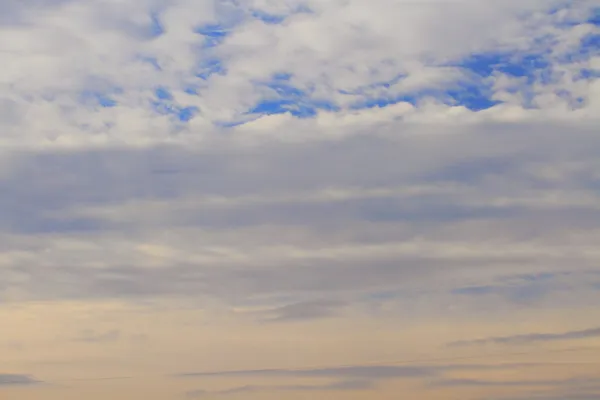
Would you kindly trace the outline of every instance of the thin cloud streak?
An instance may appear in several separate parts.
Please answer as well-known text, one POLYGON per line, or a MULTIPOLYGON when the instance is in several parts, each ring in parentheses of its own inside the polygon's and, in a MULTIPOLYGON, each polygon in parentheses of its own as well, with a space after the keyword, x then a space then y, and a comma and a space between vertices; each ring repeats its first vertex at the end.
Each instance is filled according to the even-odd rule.
POLYGON ((449 344, 449 346, 463 346, 489 344, 504 344, 508 345, 513 344, 528 344, 538 342, 543 342, 564 341, 586 339, 600 337, 600 328, 591 328, 589 329, 573 331, 568 331, 560 333, 537 333, 516 335, 501 337, 494 337, 481 339, 461 341, 457 341, 449 344))
POLYGON ((29 375, 17 374, 6 374, 2 373, 0 376, 0 386, 28 386, 37 385, 43 382, 29 375))
POLYGON ((360 391, 373 389, 375 386, 373 382, 366 380, 349 380, 320 385, 275 385, 271 386, 251 385, 241 386, 219 391, 208 391, 200 389, 186 393, 186 397, 196 398, 215 395, 225 395, 243 393, 266 392, 275 392, 290 391, 294 392, 319 391, 360 391))

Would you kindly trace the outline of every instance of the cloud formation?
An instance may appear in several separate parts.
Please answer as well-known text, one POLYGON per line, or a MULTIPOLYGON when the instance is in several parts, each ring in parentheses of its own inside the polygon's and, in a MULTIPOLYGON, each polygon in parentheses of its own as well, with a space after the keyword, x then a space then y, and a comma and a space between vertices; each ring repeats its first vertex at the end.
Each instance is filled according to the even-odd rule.
POLYGON ((600 337, 600 328, 592 328, 588 329, 562 332, 560 333, 536 333, 516 335, 501 337, 496 337, 467 341, 462 341, 451 343, 450 346, 459 346, 485 344, 524 344, 540 342, 567 341, 600 337))
POLYGON ((566 116, 576 108, 578 117, 592 117, 598 103, 593 83, 597 73, 597 52, 594 45, 598 32, 594 1, 510 1, 394 2, 388 0, 335 2, 292 0, 279 7, 270 2, 247 0, 237 2, 193 1, 141 1, 87 0, 82 2, 66 1, 5 2, 1 8, 4 22, 0 26, 4 37, 12 37, 1 44, 5 70, 2 92, 4 143, 52 144, 147 143, 168 140, 198 141, 213 126, 263 125, 278 124, 273 115, 285 114, 300 119, 316 117, 326 124, 347 126, 357 121, 373 122, 382 118, 431 119, 430 104, 467 107, 460 113, 467 119, 476 116, 469 112, 495 108, 497 115, 517 112, 524 116, 529 108, 566 116), (368 110, 396 105, 382 114, 368 110))
POLYGON ((29 375, 15 374, 0 374, 0 386, 26 386, 35 385, 41 383, 40 381, 36 379, 29 375))
POLYGON ((284 376, 307 377, 338 377, 360 379, 377 379, 430 376, 436 373, 437 368, 428 366, 404 366, 382 365, 372 365, 370 366, 352 366, 329 368, 321 368, 297 370, 274 369, 264 370, 250 370, 182 373, 176 376, 184 377, 231 376, 284 376))
MULTIPOLYGON (((438 398, 468 398, 477 388, 518 397, 528 388, 497 376, 492 367, 466 371, 466 366, 395 366, 381 361, 386 357, 423 359, 436 352, 449 357, 482 355, 478 344, 516 344, 559 349, 585 339, 592 344, 600 335, 597 328, 569 331, 565 326, 584 326, 595 318, 600 294, 600 135, 600 26, 597 0, 452 0, 285 0, 6 0, 0 3, 0 228, 0 319, 12 321, 5 342, 7 370, 26 370, 46 381, 81 375, 82 382, 107 376, 133 376, 135 371, 164 378, 144 388, 119 388, 128 396, 148 389, 148 398, 186 392, 209 395, 242 393, 252 400, 272 391, 325 393, 335 398, 340 391, 387 391, 373 383, 383 380, 415 398, 427 397, 423 391, 443 391, 438 398), (208 380, 199 392, 172 376, 174 370, 235 371, 191 374, 208 380), (307 368, 311 365, 364 365, 340 368, 307 368), (438 380, 448 383, 435 389, 425 383, 438 380), (418 392, 405 381, 424 383, 418 392), (266 379, 249 385, 244 378, 266 379), (228 382, 211 387, 212 378, 228 382)), ((538 382, 570 380, 576 373, 541 370, 538 382)), ((0 386, 32 383, 32 376, 0 375, 0 386)), ((58 390, 44 395, 65 398, 58 390)), ((78 396, 95 400, 93 391, 78 396)), ((580 397, 594 392, 588 384, 580 397)))
POLYGON ((359 380, 350 380, 348 381, 342 381, 321 385, 290 385, 264 386, 250 385, 237 387, 220 391, 206 391, 201 389, 188 392, 185 396, 194 398, 215 395, 224 395, 242 393, 265 392, 285 392, 289 391, 294 392, 317 391, 351 391, 373 389, 373 383, 369 381, 359 380))

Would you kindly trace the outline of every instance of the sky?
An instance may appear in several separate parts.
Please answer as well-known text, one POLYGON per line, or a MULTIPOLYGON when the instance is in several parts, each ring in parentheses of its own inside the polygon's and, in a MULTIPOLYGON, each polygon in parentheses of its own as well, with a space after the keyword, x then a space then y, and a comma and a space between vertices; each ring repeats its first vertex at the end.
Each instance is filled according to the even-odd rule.
POLYGON ((600 2, 596 0, 2 0, 0 8, 0 398, 26 400, 328 399, 535 400, 600 400, 600 12, 600 2))

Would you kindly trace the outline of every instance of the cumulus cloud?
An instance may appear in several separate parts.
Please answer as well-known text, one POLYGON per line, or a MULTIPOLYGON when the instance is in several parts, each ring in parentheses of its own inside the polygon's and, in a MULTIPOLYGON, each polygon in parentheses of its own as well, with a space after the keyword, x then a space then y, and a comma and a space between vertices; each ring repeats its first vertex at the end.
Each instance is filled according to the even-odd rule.
POLYGON ((3 144, 41 146, 45 145, 146 144, 158 141, 199 141, 211 127, 235 125, 275 113, 287 112, 297 117, 316 116, 321 123, 348 126, 359 120, 374 122, 383 119, 431 120, 434 115, 465 119, 485 117, 451 108, 454 104, 476 110, 496 105, 486 118, 539 118, 543 116, 591 118, 597 115, 597 98, 594 86, 597 60, 593 45, 598 29, 594 21, 594 1, 472 1, 422 2, 390 0, 334 2, 294 0, 277 7, 269 2, 246 0, 234 3, 209 1, 141 1, 87 0, 83 2, 65 1, 5 2, 2 6, 3 25, 2 60, 5 67, 1 92, 5 108, 3 144), (377 116, 368 109, 375 105, 384 106, 398 103, 414 106, 377 116))

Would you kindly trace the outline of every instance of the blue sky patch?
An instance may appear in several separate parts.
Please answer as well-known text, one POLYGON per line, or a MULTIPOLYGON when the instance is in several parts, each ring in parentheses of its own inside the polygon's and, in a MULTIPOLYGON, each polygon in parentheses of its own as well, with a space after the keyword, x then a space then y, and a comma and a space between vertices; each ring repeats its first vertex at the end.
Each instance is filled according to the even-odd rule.
POLYGON ((467 70, 481 77, 487 77, 491 76, 495 73, 502 73, 514 77, 523 78, 527 78, 530 83, 534 81, 539 74, 539 71, 549 68, 550 64, 543 55, 535 54, 522 55, 502 53, 485 53, 481 54, 475 54, 453 65, 467 70))
POLYGON ((582 52, 585 54, 589 54, 591 55, 596 54, 600 54, 600 34, 594 33, 596 34, 589 34, 582 38, 581 42, 582 52))
POLYGON ((491 90, 487 87, 474 84, 460 84, 451 89, 428 89, 395 96, 385 96, 358 101, 349 108, 356 110, 379 107, 381 108, 402 102, 406 102, 416 106, 421 102, 427 99, 434 99, 449 105, 458 106, 463 106, 474 111, 478 111, 489 108, 499 103, 499 102, 491 99, 491 90))
POLYGON ((179 120, 183 122, 187 122, 196 116, 199 111, 199 108, 194 106, 187 106, 189 107, 184 107, 178 110, 178 112, 177 116, 179 120))
POLYGON ((271 14, 260 10, 255 10, 253 11, 252 12, 252 16, 257 19, 258 19, 267 24, 279 24, 283 22, 286 18, 286 16, 284 15, 271 14))
POLYGON ((406 78, 406 74, 399 74, 393 78, 389 80, 377 82, 372 84, 359 87, 354 89, 346 90, 340 90, 339 93, 346 95, 361 95, 370 90, 379 88, 383 88, 388 89, 399 82, 403 79, 406 78))
POLYGON ((145 56, 138 56, 137 59, 143 63, 146 63, 152 66, 154 70, 158 71, 162 71, 162 69, 159 63, 157 58, 153 57, 145 56))
POLYGON ((260 101, 252 108, 247 112, 251 114, 264 114, 269 115, 290 112, 294 117, 305 118, 316 116, 318 110, 334 111, 340 109, 333 103, 323 99, 313 99, 309 93, 294 86, 291 82, 292 75, 285 73, 278 73, 273 75, 271 80, 267 82, 258 83, 258 86, 262 86, 268 88, 271 95, 260 101))
POLYGON ((228 29, 222 25, 218 24, 208 24, 195 28, 194 32, 205 37, 204 42, 203 48, 208 48, 218 46, 226 37, 229 33, 228 29))
POLYGON ((588 60, 590 58, 596 55, 600 55, 600 34, 594 33, 585 36, 581 39, 579 48, 577 50, 571 51, 562 56, 558 61, 562 63, 571 63, 588 60))
POLYGON ((175 116, 180 122, 187 122, 195 117, 199 113, 199 108, 194 106, 186 106, 184 107, 179 105, 174 102, 174 98, 172 94, 168 89, 160 87, 160 88, 155 89, 155 93, 156 99, 152 103, 154 110, 159 114, 175 116))
POLYGON ((204 36, 217 38, 226 36, 228 32, 224 27, 219 24, 208 24, 195 28, 195 32, 204 36))
POLYGON ((223 64, 220 60, 214 58, 210 58, 200 62, 198 66, 196 71, 195 76, 202 79, 202 80, 206 80, 210 78, 213 74, 225 74, 226 70, 223 64))
MULTIPOLYGON (((533 84, 547 84, 557 82, 561 79, 559 71, 552 66, 557 60, 551 59, 549 50, 556 39, 549 34, 536 39, 531 52, 486 52, 473 54, 465 58, 440 65, 461 68, 467 75, 441 87, 437 83, 416 91, 401 94, 391 93, 393 86, 407 77, 401 73, 388 80, 338 91, 342 94, 354 97, 356 101, 352 102, 349 108, 355 110, 378 107, 382 108, 405 101, 419 107, 425 100, 432 100, 452 106, 462 106, 474 111, 486 110, 502 102, 494 99, 493 83, 498 74, 522 79, 506 90, 520 95, 526 108, 535 107, 534 101, 533 84)), ((287 113, 300 118, 308 118, 316 116, 319 110, 336 111, 341 108, 329 99, 313 99, 313 89, 295 86, 291 74, 281 70, 265 82, 256 82, 256 88, 264 94, 244 115, 265 115, 287 113)), ((193 76, 205 81, 215 74, 223 75, 227 73, 225 62, 211 54, 211 48, 219 45, 230 33, 232 28, 243 22, 244 17, 257 19, 267 24, 281 24, 291 15, 300 12, 311 12, 301 8, 285 13, 273 13, 257 9, 244 10, 244 16, 198 26, 193 31, 205 38, 199 54, 200 60, 193 76)), ((590 34, 582 39, 580 47, 565 56, 557 62, 571 62, 588 58, 600 50, 600 34, 590 34)), ((564 4, 554 10, 557 27, 568 27, 587 22, 597 25, 600 18, 597 8, 592 15, 586 17, 572 13, 559 16, 559 12, 570 5, 564 4)), ((180 120, 187 120, 195 115, 193 109, 178 108, 166 102, 159 107, 163 112, 178 113, 180 120)), ((584 100, 564 91, 556 91, 558 95, 575 107, 581 106, 584 100)), ((183 89, 187 94, 198 95, 202 82, 189 82, 183 89)), ((170 93, 165 87, 155 91, 159 102, 172 100, 170 93)), ((583 69, 576 79, 594 79, 599 76, 595 70, 583 69)), ((164 30, 158 16, 153 14, 152 19, 157 35, 164 30)), ((105 100, 102 104, 109 105, 111 101, 105 100)))
POLYGON ((90 104, 104 108, 111 108, 117 106, 117 101, 111 97, 110 93, 104 93, 93 91, 83 91, 80 97, 82 103, 90 104))
POLYGON ((199 95, 199 87, 196 85, 186 85, 184 88, 184 92, 190 95, 199 95))
POLYGON ((158 13, 151 13, 150 17, 151 21, 150 26, 150 35, 154 38, 160 36, 165 33, 165 29, 161 21, 160 22, 160 17, 158 13))
POLYGON ((458 106, 463 106, 473 111, 478 111, 490 108, 500 103, 501 102, 491 99, 492 92, 491 89, 482 85, 467 84, 459 86, 460 87, 448 91, 444 94, 453 100, 447 103, 458 106))
POLYGON ((155 92, 156 97, 160 100, 172 100, 173 98, 172 94, 171 93, 168 89, 161 87, 160 87, 156 89, 155 92))
POLYGON ((307 118, 316 116, 319 110, 335 111, 337 108, 334 104, 326 101, 306 101, 300 102, 288 99, 276 99, 274 100, 265 100, 260 102, 248 112, 254 114, 264 114, 269 115, 276 114, 280 114, 288 112, 295 117, 303 118, 307 118))
POLYGON ((593 25, 598 26, 600 26, 600 7, 593 9, 592 14, 586 22, 593 25))

